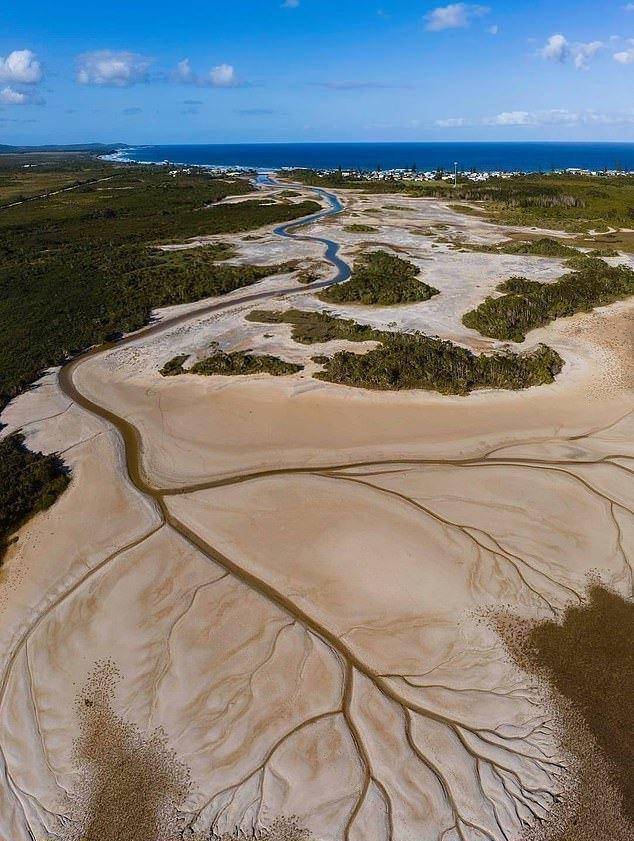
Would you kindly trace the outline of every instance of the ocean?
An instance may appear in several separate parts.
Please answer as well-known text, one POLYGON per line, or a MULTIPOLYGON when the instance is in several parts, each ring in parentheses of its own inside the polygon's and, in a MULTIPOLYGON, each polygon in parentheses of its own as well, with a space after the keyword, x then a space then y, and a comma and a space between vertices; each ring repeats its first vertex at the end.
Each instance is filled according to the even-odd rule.
POLYGON ((576 168, 595 170, 611 169, 634 171, 634 143, 570 143, 516 142, 512 143, 317 143, 162 145, 137 146, 120 150, 115 157, 119 160, 153 163, 169 162, 179 164, 249 168, 266 170, 287 167, 326 169, 342 168, 370 171, 379 167, 384 170, 415 167, 422 172, 439 169, 452 170, 456 162, 460 171, 503 171, 546 172, 557 169, 576 168))

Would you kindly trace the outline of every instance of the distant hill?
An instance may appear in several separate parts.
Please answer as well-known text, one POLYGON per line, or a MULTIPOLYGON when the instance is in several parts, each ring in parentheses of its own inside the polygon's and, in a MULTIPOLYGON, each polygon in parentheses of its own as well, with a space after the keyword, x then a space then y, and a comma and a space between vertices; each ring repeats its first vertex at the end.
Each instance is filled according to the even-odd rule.
POLYGON ((28 146, 17 146, 0 144, 0 154, 33 153, 60 152, 94 152, 103 153, 124 148, 131 148, 126 144, 114 143, 110 144, 96 143, 90 143, 86 144, 56 145, 28 146))

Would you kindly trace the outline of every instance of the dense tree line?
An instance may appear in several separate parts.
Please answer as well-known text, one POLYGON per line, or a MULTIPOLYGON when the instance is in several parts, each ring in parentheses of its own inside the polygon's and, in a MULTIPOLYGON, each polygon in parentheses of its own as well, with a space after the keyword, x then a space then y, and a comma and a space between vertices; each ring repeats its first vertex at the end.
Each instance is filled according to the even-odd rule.
POLYGON ((374 341, 379 344, 364 355, 341 350, 331 358, 318 357, 325 369, 314 376, 335 383, 369 389, 386 390, 424 389, 449 394, 467 394, 473 390, 485 388, 520 389, 551 382, 564 366, 561 358, 552 348, 542 345, 527 355, 505 352, 478 355, 452 343, 418 333, 393 333, 359 325, 352 320, 338 319, 328 314, 291 310, 284 312, 252 311, 248 320, 269 323, 289 323, 293 325, 293 339, 306 344, 317 343, 335 339, 347 339, 355 341, 374 341))
POLYGON ((527 332, 557 318, 589 311, 596 307, 606 305, 634 294, 634 271, 626 266, 611 266, 599 259, 579 255, 568 263, 575 270, 553 283, 542 283, 521 278, 510 278, 497 288, 504 294, 498 298, 489 297, 475 309, 465 314, 462 319, 465 326, 477 330, 484 335, 499 339, 520 342, 524 340, 527 332))
POLYGON ((60 458, 55 455, 46 456, 27 450, 22 434, 14 434, 0 441, 0 565, 10 537, 32 514, 50 507, 69 482, 69 472, 60 458))
POLYGON ((318 295, 321 300, 331 303, 340 303, 349 302, 370 305, 391 305, 424 301, 439 293, 438 290, 418 279, 419 268, 411 262, 390 254, 382 249, 367 253, 356 260, 351 279, 344 283, 331 286, 318 295))
POLYGON ((250 199, 231 204, 217 204, 226 195, 246 194, 252 189, 248 182, 237 178, 230 182, 203 175, 170 177, 162 170, 128 168, 114 171, 116 177, 105 183, 88 185, 66 194, 0 211, 0 408, 50 366, 61 363, 67 356, 118 333, 137 329, 148 321, 152 308, 228 292, 273 272, 271 268, 219 266, 193 252, 166 254, 150 246, 200 235, 239 232, 308 215, 318 209, 317 203, 272 204, 250 199))

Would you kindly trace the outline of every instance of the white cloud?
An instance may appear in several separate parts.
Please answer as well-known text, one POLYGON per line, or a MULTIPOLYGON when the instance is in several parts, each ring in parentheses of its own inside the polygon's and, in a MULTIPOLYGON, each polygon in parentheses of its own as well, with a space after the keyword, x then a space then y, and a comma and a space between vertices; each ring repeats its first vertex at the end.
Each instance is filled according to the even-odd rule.
POLYGON ((629 112, 623 113, 603 113, 592 110, 586 110, 577 112, 566 109, 552 109, 544 111, 531 112, 523 111, 503 113, 484 121, 486 125, 527 126, 580 125, 598 124, 611 125, 627 123, 634 123, 634 114, 629 112))
POLYGON ((594 41, 587 43, 578 43, 573 46, 574 62, 576 68, 580 70, 588 69, 588 63, 604 45, 601 41, 594 41))
POLYGON ((227 64, 222 64, 213 68, 209 73, 209 79, 212 85, 216 87, 231 87, 236 85, 237 81, 234 66, 227 64))
POLYGON ((589 63, 604 46, 603 42, 597 40, 585 43, 581 42, 570 43, 563 34, 553 34, 539 51, 539 55, 544 59, 564 64, 569 58, 573 59, 574 66, 578 70, 588 70, 589 63))
POLYGON ((499 32, 499 25, 495 24, 495 25, 490 26, 487 31, 492 35, 497 35, 499 32))
POLYGON ((628 12, 634 12, 634 3, 627 3, 624 7, 624 11, 628 12))
POLYGON ((0 80, 23 84, 36 84, 41 80, 43 75, 41 65, 32 51, 26 49, 11 52, 6 58, 0 57, 0 80))
POLYGON ((540 51, 540 55, 545 59, 560 62, 566 61, 570 54, 570 45, 566 38, 561 34, 554 34, 549 37, 544 47, 540 51))
POLYGON ((634 63, 634 42, 630 42, 633 44, 630 47, 613 55, 614 60, 620 63, 625 65, 634 63))
POLYGON ((152 62, 150 58, 130 52, 122 51, 101 50, 82 54, 78 58, 77 81, 83 85, 127 87, 138 82, 147 81, 149 68, 152 62))
POLYGON ((189 59, 185 58, 177 64, 176 70, 174 72, 174 76, 176 80, 185 83, 192 83, 196 81, 189 59))
POLYGON ((283 9, 284 8, 295 8, 299 7, 300 3, 300 0, 285 0, 282 4, 283 9))
POLYGON ((441 119, 437 120, 435 124, 440 127, 448 128, 461 127, 471 125, 471 123, 468 119, 460 117, 461 118, 455 118, 441 119))
POLYGON ((0 103, 9 105, 22 104, 26 103, 28 98, 26 94, 16 91, 9 86, 0 91, 0 103))
POLYGON ((557 126, 598 125, 613 125, 634 124, 634 112, 604 113, 592 110, 574 111, 567 109, 552 109, 539 111, 516 110, 474 120, 463 118, 454 118, 436 121, 436 125, 444 128, 480 125, 502 127, 534 127, 557 126))
POLYGON ((537 124, 535 116, 529 112, 517 110, 510 112, 503 112, 493 117, 483 118, 483 123, 487 125, 508 126, 521 126, 537 124))
POLYGON ((190 60, 186 58, 177 64, 176 69, 172 75, 175 81, 188 84, 221 88, 238 87, 244 84, 239 81, 234 66, 226 63, 223 63, 212 68, 204 74, 199 74, 195 72, 191 66, 190 60))
POLYGON ((490 12, 490 8, 486 6, 461 3, 456 3, 442 7, 438 7, 431 11, 427 16, 427 30, 432 31, 441 31, 447 29, 468 27, 473 19, 479 18, 486 15, 490 12))

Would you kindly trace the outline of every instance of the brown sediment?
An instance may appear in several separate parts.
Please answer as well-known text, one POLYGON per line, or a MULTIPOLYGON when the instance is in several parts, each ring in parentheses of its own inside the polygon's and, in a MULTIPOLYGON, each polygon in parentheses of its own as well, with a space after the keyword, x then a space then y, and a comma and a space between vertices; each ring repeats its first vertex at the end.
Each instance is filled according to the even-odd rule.
POLYGON ((533 675, 542 685, 550 711, 566 753, 571 774, 570 788, 564 801, 547 822, 524 835, 526 841, 628 841, 634 837, 634 675, 633 667, 634 603, 592 581, 582 604, 568 607, 561 620, 536 623, 505 613, 492 614, 489 618, 518 666, 533 675))
POLYGON ((64 841, 179 841, 185 822, 179 808, 191 789, 190 773, 167 746, 164 733, 160 730, 144 733, 116 713, 112 705, 112 699, 119 676, 113 662, 97 663, 87 682, 78 695, 76 703, 80 733, 75 745, 75 757, 79 770, 79 779, 71 797, 73 820, 64 841))

